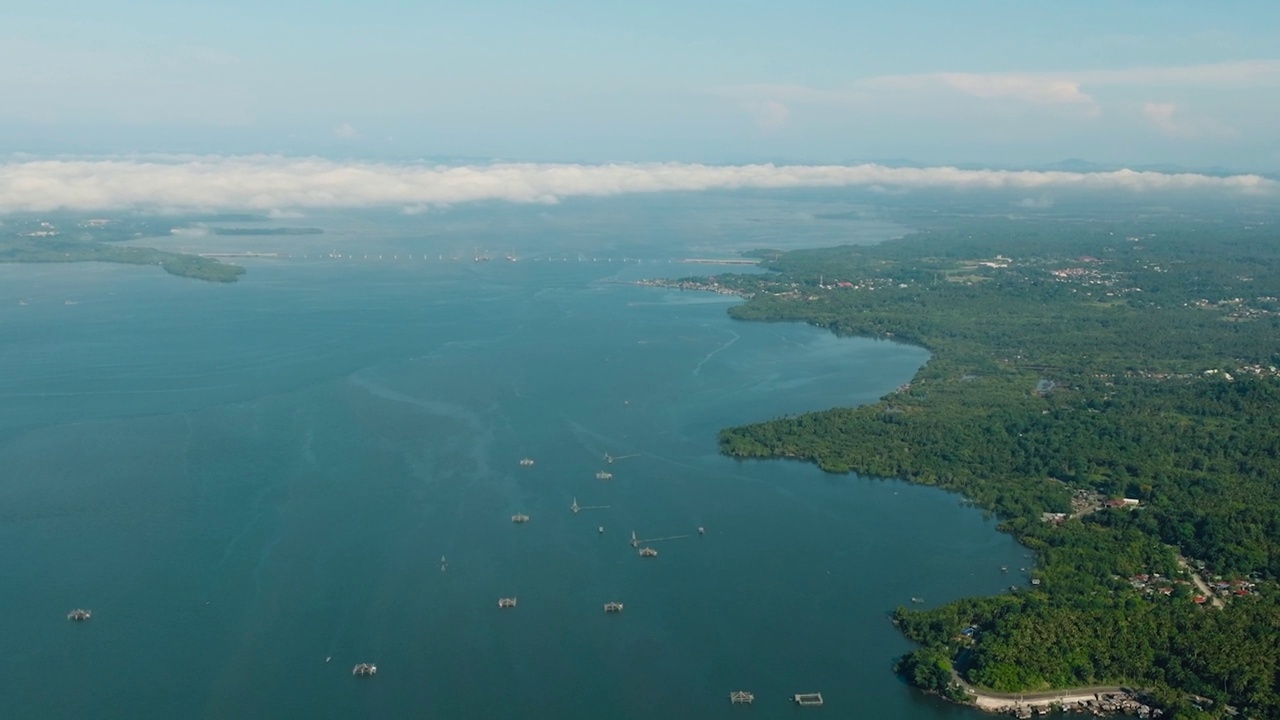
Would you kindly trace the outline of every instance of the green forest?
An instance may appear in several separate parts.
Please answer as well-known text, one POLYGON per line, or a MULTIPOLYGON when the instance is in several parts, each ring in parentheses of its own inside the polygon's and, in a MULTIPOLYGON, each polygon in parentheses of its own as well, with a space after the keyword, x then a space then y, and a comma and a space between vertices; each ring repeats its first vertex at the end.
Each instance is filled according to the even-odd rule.
POLYGON ((103 262, 158 266, 172 275, 214 282, 233 283, 245 272, 244 268, 201 255, 165 251, 147 247, 118 244, 122 241, 147 237, 168 236, 175 220, 140 216, 87 221, 73 216, 59 216, 56 223, 25 217, 11 218, 0 227, 0 263, 36 263, 103 262))
POLYGON ((1280 239, 1274 223, 1233 217, 1202 220, 952 218, 898 240, 872 245, 760 254, 770 274, 718 276, 711 281, 750 298, 730 312, 741 320, 806 322, 843 334, 891 339, 925 346, 932 356, 911 382, 870 405, 787 417, 721 431, 721 451, 738 458, 796 458, 814 462, 826 471, 907 480, 955 491, 994 514, 1036 557, 1032 584, 996 597, 964 599, 930 610, 897 609, 894 622, 921 648, 899 660, 898 670, 915 685, 956 697, 953 670, 973 684, 999 691, 1031 691, 1110 683, 1145 688, 1178 717, 1239 712, 1246 717, 1280 717, 1280 367, 1280 239))

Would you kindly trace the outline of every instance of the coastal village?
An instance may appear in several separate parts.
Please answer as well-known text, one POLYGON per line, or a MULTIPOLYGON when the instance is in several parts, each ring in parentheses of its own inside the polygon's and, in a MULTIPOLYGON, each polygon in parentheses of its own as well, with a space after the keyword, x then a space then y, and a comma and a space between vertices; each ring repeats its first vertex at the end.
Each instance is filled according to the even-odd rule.
POLYGON ((1025 719, 1043 715, 1068 713, 1098 716, 1121 715, 1142 718, 1161 718, 1165 711, 1148 703, 1141 693, 1130 690, 1120 690, 1089 693, 1029 694, 1022 696, 1012 696, 978 695, 972 696, 975 706, 989 712, 1006 714, 1025 719))
MULTIPOLYGON (((1137 573, 1127 578, 1128 583, 1146 598, 1153 599, 1163 597, 1186 596, 1189 602, 1221 608, 1227 599, 1258 594, 1260 576, 1229 578, 1212 573, 1205 562, 1179 556, 1178 560, 1185 577, 1165 577, 1158 573, 1137 573)), ((1044 512, 1041 516, 1042 522, 1058 525, 1069 519, 1078 518, 1103 509, 1138 511, 1142 509, 1141 501, 1134 498, 1106 498, 1095 492, 1079 489, 1073 493, 1070 513, 1044 512)))
MULTIPOLYGON (((909 276, 820 276, 816 285, 804 284, 759 274, 678 278, 655 278, 635 281, 635 285, 731 295, 750 299, 761 293, 795 301, 819 302, 832 293, 918 291, 922 285, 942 283, 968 284, 983 283, 1002 277, 1018 277, 1024 280, 1045 278, 1069 286, 1072 292, 1099 303, 1109 304, 1131 295, 1139 296, 1144 292, 1141 276, 1167 273, 1168 269, 1157 264, 1142 264, 1127 271, 1114 269, 1114 261, 1087 255, 1067 258, 1014 258, 999 254, 993 257, 958 260, 943 263, 928 273, 929 281, 909 276)), ((1280 298, 1268 295, 1250 297, 1235 297, 1213 300, 1202 298, 1184 305, 1219 314, 1225 322, 1247 322, 1280 315, 1280 298)), ((1135 369, 1126 372, 1123 376, 1158 380, 1215 379, 1230 382, 1241 376, 1280 377, 1280 366, 1244 362, 1233 367, 1205 368, 1193 373, 1135 369)), ((1157 236, 1122 238, 1136 246, 1157 236)))

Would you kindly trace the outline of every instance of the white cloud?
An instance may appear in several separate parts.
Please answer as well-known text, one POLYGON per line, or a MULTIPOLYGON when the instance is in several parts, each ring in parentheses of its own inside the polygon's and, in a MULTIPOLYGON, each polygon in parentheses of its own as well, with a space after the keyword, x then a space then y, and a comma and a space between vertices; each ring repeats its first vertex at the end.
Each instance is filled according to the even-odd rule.
POLYGON ((1093 106, 1097 103, 1092 97, 1082 92, 1078 82, 1061 78, 1015 75, 942 74, 938 78, 950 87, 980 98, 1011 98, 1035 104, 1075 104, 1093 106))
POLYGON ((1178 106, 1172 103, 1145 102, 1142 107, 1143 116, 1158 132, 1167 137, 1177 139, 1188 139, 1206 136, 1217 138, 1230 138, 1239 136, 1239 132, 1233 128, 1212 120, 1189 120, 1183 117, 1178 106))
POLYGON ((342 123, 332 129, 332 133, 335 137, 343 139, 355 139, 359 137, 359 133, 353 126, 348 123, 342 123))
POLYGON ((831 91, 795 85, 754 84, 750 85, 724 86, 712 89, 709 94, 732 100, 764 130, 772 130, 785 126, 790 119, 793 105, 813 105, 852 104, 862 99, 858 94, 844 91, 831 91))
POLYGON ((858 106, 879 111, 906 104, 913 99, 933 99, 953 93, 984 100, 1016 102, 1034 106, 1074 107, 1089 117, 1101 114, 1101 104, 1088 92, 1089 88, 1128 86, 1164 87, 1253 88, 1280 87, 1280 60, 1254 60, 1200 65, 1051 72, 991 72, 987 73, 943 72, 878 76, 856 80, 839 89, 826 89, 795 85, 753 84, 715 88, 710 94, 733 99, 754 115, 756 105, 769 102, 838 106, 858 106))
POLYGON ((1081 90, 1080 83, 1069 78, 1050 74, 1018 73, 931 73, 905 76, 885 76, 863 81, 867 86, 896 92, 934 92, 945 89, 981 99, 1009 99, 1037 105, 1081 105, 1093 110, 1097 101, 1081 90))
POLYGON ((0 212, 125 208, 297 210, 306 208, 387 206, 422 209, 474 201, 553 202, 566 197, 719 189, 848 187, 990 189, 1023 190, 1040 194, 1052 188, 1138 192, 1185 190, 1280 194, 1280 182, 1255 175, 1220 177, 1188 173, 1172 174, 1124 170, 1092 173, 956 169, 951 167, 895 168, 870 163, 850 166, 650 164, 579 165, 575 164, 503 164, 460 166, 339 163, 319 158, 246 157, 206 157, 174 161, 106 160, 48 160, 0 164, 0 212))
POLYGON ((775 100, 761 100, 757 101, 743 101, 742 106, 754 119, 760 128, 766 130, 774 130, 785 125, 791 114, 790 108, 782 102, 775 100))
POLYGON ((1185 66, 1149 67, 1064 73, 1058 75, 1073 77, 1084 85, 1143 85, 1231 87, 1263 87, 1280 85, 1280 60, 1253 60, 1185 66))
POLYGON ((1160 103, 1148 102, 1143 105, 1143 115, 1163 134, 1170 137, 1190 137, 1196 134, 1185 126, 1180 126, 1173 118, 1177 108, 1174 103, 1160 103))

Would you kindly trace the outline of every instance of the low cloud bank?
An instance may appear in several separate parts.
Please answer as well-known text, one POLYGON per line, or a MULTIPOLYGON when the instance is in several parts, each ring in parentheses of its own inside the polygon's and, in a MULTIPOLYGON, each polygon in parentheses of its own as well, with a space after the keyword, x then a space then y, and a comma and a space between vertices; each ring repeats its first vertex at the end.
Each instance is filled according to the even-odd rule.
POLYGON ((1120 171, 1086 173, 1049 171, 965 170, 950 167, 896 168, 868 163, 852 166, 649 164, 578 165, 574 164, 502 164, 467 166, 402 165, 254 156, 206 158, 169 162, 128 160, 50 160, 0 164, 0 211, 94 210, 119 208, 288 210, 309 208, 394 206, 421 208, 485 200, 550 203, 562 198, 660 192, 751 188, 766 189, 852 187, 1042 191, 1053 189, 1146 192, 1169 191, 1209 191, 1240 194, 1280 194, 1280 183, 1257 175, 1211 176, 1198 174, 1120 171))

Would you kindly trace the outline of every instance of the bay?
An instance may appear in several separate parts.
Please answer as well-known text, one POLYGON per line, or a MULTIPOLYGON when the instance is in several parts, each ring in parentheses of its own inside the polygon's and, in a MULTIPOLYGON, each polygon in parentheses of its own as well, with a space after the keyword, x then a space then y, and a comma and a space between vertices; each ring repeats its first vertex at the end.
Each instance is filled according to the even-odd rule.
MULTIPOLYGON (((789 413, 869 402, 910 378, 928 355, 918 347, 835 336, 807 325, 735 323, 724 312, 737 298, 634 286, 630 280, 705 272, 672 259, 794 242, 849 241, 851 223, 821 223, 796 198, 714 197, 695 200, 645 199, 553 207, 496 207, 413 216, 348 213, 298 219, 329 231, 318 238, 217 238, 217 250, 275 250, 289 257, 250 261, 242 282, 221 286, 174 278, 153 269, 104 265, 0 266, 0 598, 5 654, 0 657, 0 700, 11 717, 212 717, 664 718, 734 716, 729 691, 752 690, 757 716, 790 716, 792 693, 818 691, 837 716, 937 718, 974 713, 919 694, 891 675, 892 658, 909 649, 886 613, 918 596, 930 605, 1023 582, 1024 550, 956 496, 895 481, 828 475, 802 463, 732 461, 715 451, 718 428, 789 413), (632 531, 650 544, 660 555, 642 559, 630 543, 632 531), (63 619, 73 606, 94 610, 87 624, 63 619), (376 678, 351 677, 357 662, 377 663, 376 678), (519 607, 500 611, 496 599, 510 595, 519 607), (603 613, 608 601, 624 602, 624 613, 603 613)), ((895 230, 870 221, 868 241, 895 230)))

